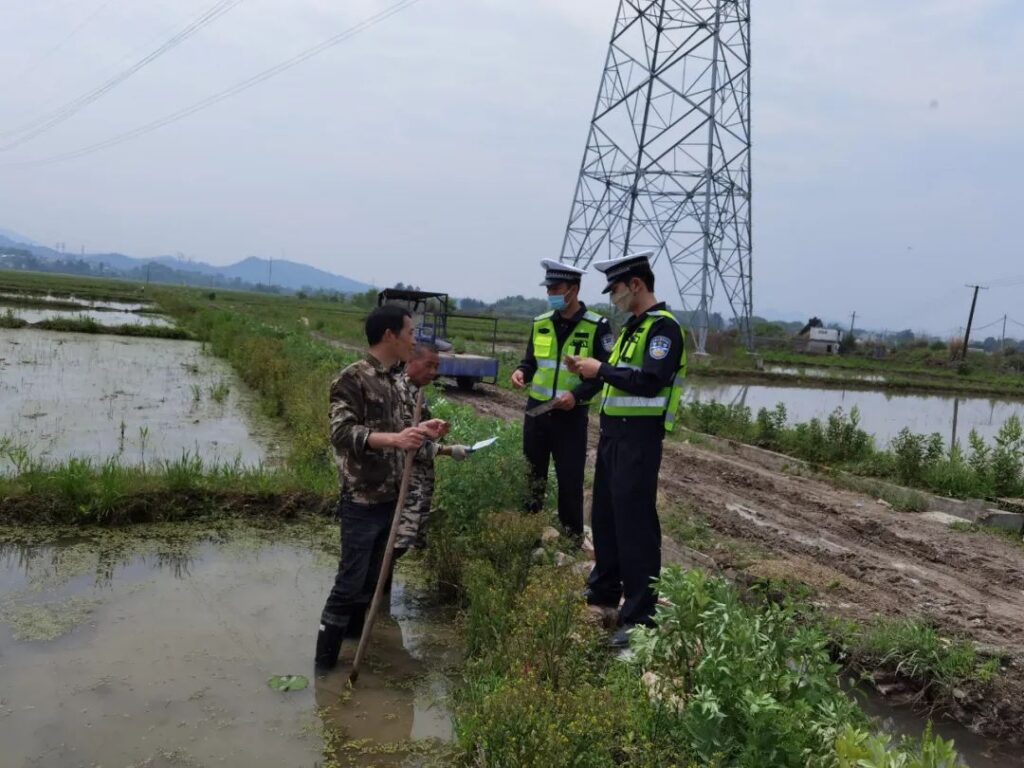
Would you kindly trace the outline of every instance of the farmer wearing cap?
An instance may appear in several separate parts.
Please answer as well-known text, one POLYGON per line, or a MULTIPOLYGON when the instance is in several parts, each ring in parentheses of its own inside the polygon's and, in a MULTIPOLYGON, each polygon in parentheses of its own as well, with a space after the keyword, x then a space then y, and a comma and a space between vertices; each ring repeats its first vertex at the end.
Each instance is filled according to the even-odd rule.
POLYGON ((553 456, 558 486, 558 512, 560 521, 568 534, 581 538, 583 531, 583 487, 586 452, 589 402, 600 392, 601 384, 598 380, 585 381, 565 367, 565 356, 592 358, 600 362, 608 359, 614 340, 608 320, 588 310, 578 298, 583 270, 551 260, 542 260, 545 278, 541 285, 546 287, 550 311, 535 318, 525 356, 510 378, 515 388, 529 387, 524 426, 524 453, 531 467, 532 491, 527 509, 535 513, 541 510, 546 493, 549 460, 553 456))
POLYGON ((572 356, 565 365, 588 383, 602 383, 600 435, 593 492, 592 518, 596 563, 587 584, 587 600, 590 605, 615 608, 625 598, 619 613, 619 628, 610 640, 613 647, 622 648, 629 646, 629 630, 638 625, 651 625, 657 598, 650 582, 661 573, 661 531, 655 506, 664 432, 673 430, 686 368, 684 340, 680 323, 653 294, 655 279, 649 260, 651 253, 642 253, 594 264, 608 278, 605 291, 618 309, 631 315, 621 331, 607 362, 592 358, 572 356))

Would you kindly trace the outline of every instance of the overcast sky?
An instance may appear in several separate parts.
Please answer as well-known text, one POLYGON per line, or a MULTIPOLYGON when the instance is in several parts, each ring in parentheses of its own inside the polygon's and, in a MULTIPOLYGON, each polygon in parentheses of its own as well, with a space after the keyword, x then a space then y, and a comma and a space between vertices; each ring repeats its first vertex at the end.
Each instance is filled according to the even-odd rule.
MULTIPOLYGON (((116 251, 146 257, 178 252, 216 264, 281 255, 381 286, 399 281, 485 299, 518 293, 540 296, 538 259, 558 256, 617 2, 613 0, 426 0, 261 86, 158 131, 84 158, 41 167, 2 166, 72 151, 173 112, 305 49, 390 4, 393 0, 244 0, 240 5, 73 117, 30 142, 0 154, 0 225, 49 245, 63 240, 70 251, 116 251)), ((965 319, 970 297, 964 283, 1021 277, 1021 286, 995 288, 981 296, 978 326, 1007 314, 1024 323, 1024 257, 1019 240, 1024 164, 1024 5, 1017 0, 753 0, 754 262, 756 312, 841 320, 858 311, 858 326, 956 332, 965 319)), ((214 0, 6 0, 0 4, 0 134, 63 105, 148 53, 213 4, 214 0)))

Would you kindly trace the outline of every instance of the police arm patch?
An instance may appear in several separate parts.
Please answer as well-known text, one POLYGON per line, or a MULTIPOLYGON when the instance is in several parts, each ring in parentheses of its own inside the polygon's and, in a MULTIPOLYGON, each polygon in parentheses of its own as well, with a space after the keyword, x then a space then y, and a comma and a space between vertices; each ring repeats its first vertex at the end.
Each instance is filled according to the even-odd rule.
POLYGON ((611 353, 615 345, 615 341, 612 334, 607 334, 602 337, 601 342, 603 348, 606 352, 611 353))
POLYGON ((652 339, 649 346, 649 353, 651 358, 655 360, 663 360, 668 354, 672 345, 672 340, 665 336, 657 336, 652 339))

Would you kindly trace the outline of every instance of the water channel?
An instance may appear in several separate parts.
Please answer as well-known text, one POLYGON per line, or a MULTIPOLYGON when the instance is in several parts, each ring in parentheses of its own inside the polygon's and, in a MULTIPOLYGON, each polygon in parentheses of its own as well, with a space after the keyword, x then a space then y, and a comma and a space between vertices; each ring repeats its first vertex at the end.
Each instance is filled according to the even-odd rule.
POLYGON ((990 441, 1009 417, 1015 414, 1024 420, 1024 402, 988 397, 923 394, 858 389, 818 388, 812 384, 800 385, 750 384, 699 377, 687 379, 685 401, 716 402, 748 406, 755 415, 760 408, 772 409, 779 403, 785 404, 790 423, 807 421, 815 417, 824 419, 838 407, 848 413, 855 407, 859 409, 861 428, 875 436, 877 445, 883 446, 905 427, 916 433, 940 433, 948 444, 954 436, 964 445, 970 431, 975 428, 981 436, 990 441))

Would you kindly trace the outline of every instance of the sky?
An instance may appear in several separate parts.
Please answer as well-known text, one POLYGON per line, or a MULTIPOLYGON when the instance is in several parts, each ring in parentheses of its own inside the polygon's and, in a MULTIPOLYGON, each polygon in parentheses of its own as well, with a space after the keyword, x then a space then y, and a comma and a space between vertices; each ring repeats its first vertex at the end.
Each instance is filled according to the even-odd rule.
MULTIPOLYGON (((424 0, 267 82, 162 129, 85 157, 44 165, 31 164, 102 141, 192 104, 291 56, 393 4, 395 0, 242 0, 237 6, 61 124, 16 147, 0 151, 0 225, 48 245, 65 241, 68 251, 116 251, 142 257, 177 253, 220 265, 250 256, 290 258, 373 284, 405 283, 490 300, 513 294, 541 297, 539 259, 558 258, 616 9, 617 0, 424 0)), ((975 324, 998 336, 1003 314, 1024 324, 1024 258, 1018 237, 1024 165, 1024 6, 1017 0, 754 0, 752 6, 754 278, 755 313, 793 319, 814 315, 844 323, 856 310, 858 327, 954 334, 964 325, 971 298, 967 283, 991 285, 980 297, 975 324)), ((92 89, 153 50, 213 5, 213 0, 11 0, 0 4, 0 147, 11 131, 92 89)), ((596 300, 602 280, 587 279, 583 297, 596 300)), ((666 273, 662 297, 679 306, 666 273)))

